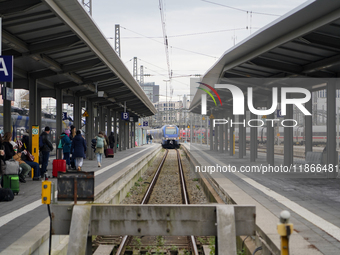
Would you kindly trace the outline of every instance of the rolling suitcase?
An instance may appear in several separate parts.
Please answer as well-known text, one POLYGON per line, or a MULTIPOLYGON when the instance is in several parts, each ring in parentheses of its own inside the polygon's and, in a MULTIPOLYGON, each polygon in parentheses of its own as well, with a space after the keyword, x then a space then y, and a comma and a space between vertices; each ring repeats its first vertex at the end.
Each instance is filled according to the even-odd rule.
POLYGON ((109 157, 113 158, 114 156, 114 152, 112 148, 107 148, 109 149, 106 149, 105 153, 105 157, 108 158, 109 157))
POLYGON ((2 176, 3 188, 8 188, 12 190, 14 194, 18 195, 20 189, 19 184, 19 176, 17 175, 4 175, 2 176))
POLYGON ((66 160, 58 159, 54 159, 56 160, 53 160, 52 172, 52 176, 55 177, 59 176, 58 175, 58 172, 62 172, 66 173, 66 160))

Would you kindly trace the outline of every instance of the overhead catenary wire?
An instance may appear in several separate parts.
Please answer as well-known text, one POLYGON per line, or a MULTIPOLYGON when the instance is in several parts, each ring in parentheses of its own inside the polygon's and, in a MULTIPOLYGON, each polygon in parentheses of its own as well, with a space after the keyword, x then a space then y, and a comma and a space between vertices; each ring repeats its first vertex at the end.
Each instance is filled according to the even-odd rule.
POLYGON ((206 0, 201 0, 201 1, 209 3, 216 5, 222 6, 227 8, 235 10, 244 12, 248 13, 250 12, 255 14, 271 16, 275 16, 278 17, 282 15, 274 14, 259 12, 251 11, 243 9, 230 6, 214 2, 206 0))
MULTIPOLYGON (((209 55, 202 53, 197 52, 185 49, 173 46, 169 46, 172 48, 188 52, 195 54, 196 54, 212 58, 217 59, 218 59, 218 57, 209 55)), ((156 37, 151 37, 143 35, 139 33, 123 27, 121 25, 121 28, 123 28, 131 32, 135 33, 139 35, 141 35, 141 36, 154 41, 161 44, 165 44, 164 43, 154 39, 156 37)), ((111 37, 107 38, 110 39, 110 38, 111 37)), ((248 28, 243 28, 246 29, 248 28)), ((230 31, 232 31, 231 29, 230 31)))

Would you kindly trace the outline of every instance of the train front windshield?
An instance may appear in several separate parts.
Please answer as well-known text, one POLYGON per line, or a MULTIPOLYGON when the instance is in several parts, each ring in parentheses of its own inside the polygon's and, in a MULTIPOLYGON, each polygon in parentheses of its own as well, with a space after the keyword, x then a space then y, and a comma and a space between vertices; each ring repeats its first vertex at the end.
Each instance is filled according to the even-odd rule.
POLYGON ((165 130, 165 134, 168 135, 176 135, 177 133, 177 131, 175 127, 167 127, 165 130))

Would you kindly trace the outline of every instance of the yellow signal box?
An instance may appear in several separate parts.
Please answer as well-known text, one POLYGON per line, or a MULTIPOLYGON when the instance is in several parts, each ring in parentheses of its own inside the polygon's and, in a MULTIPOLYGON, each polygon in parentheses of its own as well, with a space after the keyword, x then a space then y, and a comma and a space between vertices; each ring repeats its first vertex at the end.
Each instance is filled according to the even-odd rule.
POLYGON ((49 181, 46 180, 42 182, 42 204, 50 204, 51 202, 51 189, 52 183, 53 182, 49 181))

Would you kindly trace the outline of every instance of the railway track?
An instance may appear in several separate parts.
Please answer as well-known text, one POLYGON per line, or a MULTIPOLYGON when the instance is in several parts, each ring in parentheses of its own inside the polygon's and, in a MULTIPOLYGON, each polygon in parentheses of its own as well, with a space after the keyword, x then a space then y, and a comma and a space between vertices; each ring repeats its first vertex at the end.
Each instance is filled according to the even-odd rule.
MULTIPOLYGON (((182 254, 189 254, 199 255, 199 253, 196 240, 194 236, 184 237, 186 236, 157 236, 133 237, 127 235, 121 238, 116 236, 106 237, 96 237, 97 244, 104 244, 113 243, 118 244, 120 239, 121 240, 118 248, 115 254, 117 255, 128 254, 151 254, 146 252, 144 247, 149 247, 146 250, 160 254, 181 254, 179 251, 187 251, 182 254), (139 250, 142 246, 145 250, 140 253, 130 252, 132 251, 139 250), (149 248, 153 246, 153 250, 149 248)), ((179 185, 181 190, 178 194, 181 199, 183 204, 188 204, 190 203, 183 170, 180 152, 179 150, 171 150, 170 155, 171 153, 170 159, 167 160, 169 152, 167 149, 141 201, 141 205, 150 203, 148 202, 154 203, 157 194, 152 194, 160 191, 160 187, 155 188, 157 181, 160 177, 163 168, 166 162, 173 165, 174 157, 177 156, 177 162, 178 170, 176 174, 179 181, 175 180, 174 175, 170 175, 174 180, 174 184, 170 184, 176 189, 179 190, 179 185)), ((176 203, 182 203, 178 199, 176 203)), ((176 171, 176 170, 173 166, 173 170, 176 171)))
MULTIPOLYGON (((305 158, 304 154, 304 150, 302 150, 294 148, 294 155, 292 155, 296 158, 300 158, 304 159, 305 158)), ((258 152, 265 153, 266 153, 267 149, 265 145, 258 145, 258 152)), ((275 155, 279 155, 283 156, 285 154, 283 153, 277 153, 279 152, 275 151, 275 147, 274 149, 274 153, 275 155)), ((247 152, 248 151, 250 151, 250 147, 248 144, 246 147, 247 152)), ((239 149, 239 147, 237 146, 235 146, 235 149, 239 149)), ((318 148, 317 146, 316 148, 318 148)))

